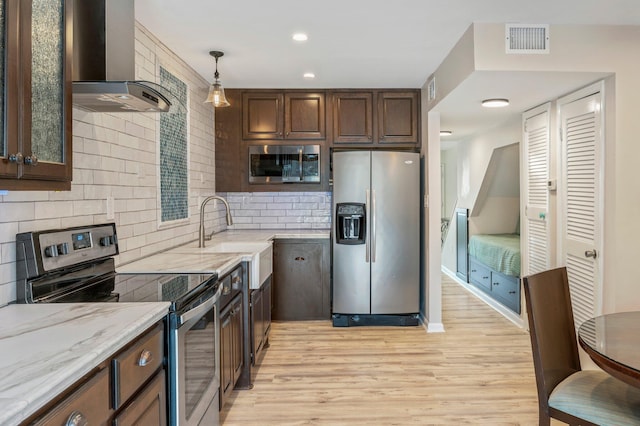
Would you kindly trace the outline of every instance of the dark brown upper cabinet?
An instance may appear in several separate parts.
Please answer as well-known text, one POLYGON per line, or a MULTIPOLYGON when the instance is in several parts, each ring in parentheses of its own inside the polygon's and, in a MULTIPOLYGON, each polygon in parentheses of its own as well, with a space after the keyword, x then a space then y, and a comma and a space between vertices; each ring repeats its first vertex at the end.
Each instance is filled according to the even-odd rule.
POLYGON ((71 37, 72 21, 72 0, 61 0, 55 3, 57 7, 32 7, 32 0, 6 0, 2 2, 5 17, 1 34, 4 47, 0 69, 4 90, 0 114, 3 130, 0 145, 0 189, 19 190, 70 190, 72 174, 72 126, 71 93, 72 41, 71 37))
POLYGON ((347 93, 335 93, 333 97, 333 142, 338 144, 343 143, 365 143, 369 144, 373 143, 373 116, 372 112, 373 96, 373 92, 349 92, 347 93))
POLYGON ((372 90, 370 91, 336 91, 332 93, 333 121, 333 134, 332 143, 337 146, 353 146, 379 147, 390 146, 408 148, 414 148, 419 143, 419 90, 372 90))
POLYGON ((323 93, 268 91, 246 92, 242 94, 243 116, 243 139, 248 140, 310 139, 325 139, 325 101, 323 93))
POLYGON ((321 93, 285 92, 285 139, 325 139, 325 95, 321 93))
POLYGON ((283 107, 284 97, 282 92, 247 92, 242 94, 243 112, 243 139, 283 139, 283 107))
POLYGON ((378 136, 380 144, 418 144, 418 122, 419 118, 418 109, 418 91, 409 91, 407 92, 382 92, 378 93, 378 136))

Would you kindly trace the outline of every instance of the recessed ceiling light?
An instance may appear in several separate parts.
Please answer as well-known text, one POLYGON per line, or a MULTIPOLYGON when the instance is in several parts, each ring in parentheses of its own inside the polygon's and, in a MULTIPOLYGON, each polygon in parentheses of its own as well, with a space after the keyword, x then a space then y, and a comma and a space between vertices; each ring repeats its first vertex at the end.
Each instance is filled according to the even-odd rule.
POLYGON ((496 108, 505 107, 509 105, 509 100, 504 98, 493 98, 491 99, 486 99, 482 101, 482 105, 483 107, 492 108, 496 108))
POLYGON ((303 74, 303 77, 309 79, 313 79, 315 78, 315 74, 310 72, 308 72, 303 74))
POLYGON ((303 33, 294 33, 292 37, 293 39, 293 40, 302 42, 303 41, 307 41, 308 39, 308 38, 307 34, 303 33))
POLYGON ((440 132, 440 136, 448 136, 452 135, 452 131, 448 130, 441 130, 440 132))

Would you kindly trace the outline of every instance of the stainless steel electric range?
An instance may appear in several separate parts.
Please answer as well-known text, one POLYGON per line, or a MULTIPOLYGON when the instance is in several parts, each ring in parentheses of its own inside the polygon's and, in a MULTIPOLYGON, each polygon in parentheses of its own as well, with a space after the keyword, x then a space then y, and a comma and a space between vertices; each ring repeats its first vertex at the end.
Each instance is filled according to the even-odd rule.
POLYGON ((222 289, 216 273, 200 274, 176 273, 138 274, 120 273, 115 272, 114 256, 119 253, 115 223, 17 234, 16 242, 17 303, 128 302, 169 301, 171 305, 166 320, 166 329, 169 408, 169 425, 218 425, 219 391, 219 315, 217 304, 222 289))

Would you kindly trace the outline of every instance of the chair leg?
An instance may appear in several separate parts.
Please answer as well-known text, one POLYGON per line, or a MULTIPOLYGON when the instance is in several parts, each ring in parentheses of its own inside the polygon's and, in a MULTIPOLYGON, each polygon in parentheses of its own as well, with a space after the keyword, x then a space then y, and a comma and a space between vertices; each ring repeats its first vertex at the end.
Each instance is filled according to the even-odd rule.
POLYGON ((541 410, 539 412, 539 426, 550 426, 550 416, 541 410))

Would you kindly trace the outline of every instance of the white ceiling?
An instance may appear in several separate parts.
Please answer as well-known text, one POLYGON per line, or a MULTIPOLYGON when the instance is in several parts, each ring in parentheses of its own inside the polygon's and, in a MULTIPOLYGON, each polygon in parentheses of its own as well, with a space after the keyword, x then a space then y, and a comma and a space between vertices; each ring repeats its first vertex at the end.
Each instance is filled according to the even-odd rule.
MULTIPOLYGON (((225 88, 420 88, 440 64, 468 27, 475 22, 554 24, 613 24, 640 25, 640 0, 395 0, 270 0, 136 0, 136 19, 210 82, 213 78, 215 61, 207 52, 220 49, 226 54, 220 59, 218 69, 225 88), (309 41, 302 43, 293 41, 290 36, 297 31, 308 33, 309 41), (313 81, 302 78, 303 72, 313 72, 317 76, 313 81)), ((440 105, 443 127, 458 126, 467 130, 454 130, 459 138, 478 131, 478 123, 489 125, 486 118, 468 109, 472 99, 483 99, 488 88, 500 86, 513 103, 508 111, 492 111, 489 120, 495 123, 544 101, 595 80, 597 75, 553 74, 532 76, 522 73, 504 75, 476 73, 440 105), (539 84, 522 84, 530 78, 542 79, 550 89, 541 93, 539 84)))

